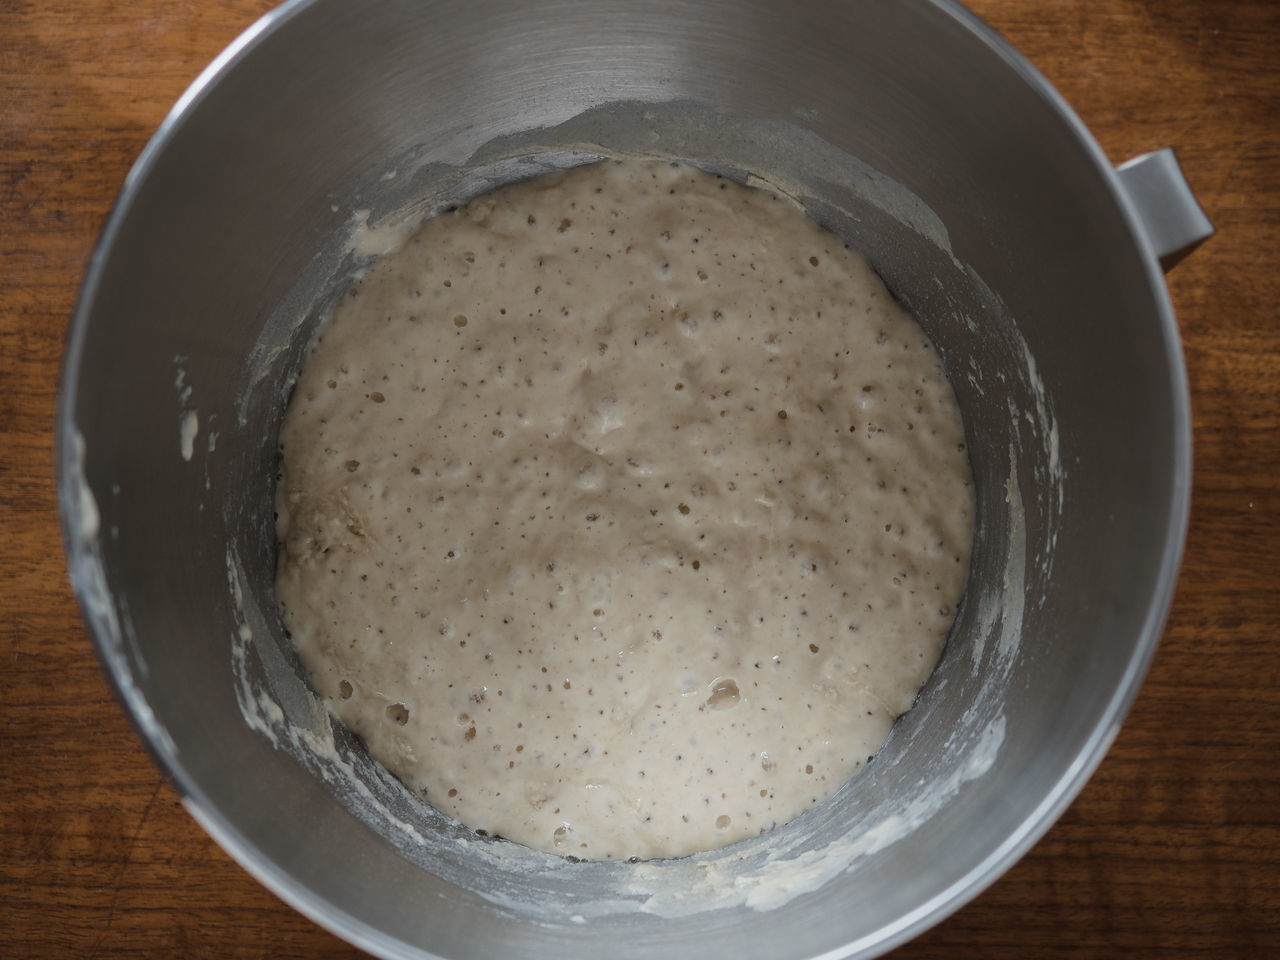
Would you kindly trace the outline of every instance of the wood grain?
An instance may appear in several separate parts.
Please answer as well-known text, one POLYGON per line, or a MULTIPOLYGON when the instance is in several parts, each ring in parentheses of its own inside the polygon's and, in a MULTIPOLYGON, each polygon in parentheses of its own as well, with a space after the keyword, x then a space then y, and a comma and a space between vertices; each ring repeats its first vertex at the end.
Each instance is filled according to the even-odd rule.
MULTIPOLYGON (((898 957, 1280 957, 1280 329, 1275 310, 1280 297, 1280 4, 1262 0, 975 0, 972 6, 1027 54, 1070 101, 1115 161, 1165 144, 1177 147, 1189 178, 1220 233, 1168 278, 1183 337, 1193 397, 1196 466, 1190 537, 1175 605, 1151 673, 1115 746, 1082 795, 1034 850, 974 902, 894 955, 898 957)), ((0 957, 353 957, 359 954, 283 905, 240 870, 190 820, 141 747, 104 682, 67 586, 55 510, 52 471, 52 419, 66 326, 95 237, 129 166, 177 96, 216 53, 269 6, 264 0, 29 2, 0 0, 0 528, 0 653, 6 674, 0 704, 0 957)))

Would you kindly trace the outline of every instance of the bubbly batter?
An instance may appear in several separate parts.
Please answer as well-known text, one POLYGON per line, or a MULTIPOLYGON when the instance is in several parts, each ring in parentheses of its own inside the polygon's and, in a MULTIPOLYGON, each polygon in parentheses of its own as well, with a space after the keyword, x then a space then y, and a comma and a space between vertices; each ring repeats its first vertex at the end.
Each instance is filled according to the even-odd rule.
POLYGON ((543 850, 585 859, 677 857, 762 833, 827 798, 874 753, 936 664, 964 585, 972 532, 972 484, 957 405, 931 344, 860 258, 782 199, 690 168, 653 161, 612 161, 501 189, 430 221, 402 250, 379 261, 336 310, 306 362, 281 433, 283 459, 277 501, 280 554, 277 587, 287 626, 318 691, 389 769, 463 824, 543 850))

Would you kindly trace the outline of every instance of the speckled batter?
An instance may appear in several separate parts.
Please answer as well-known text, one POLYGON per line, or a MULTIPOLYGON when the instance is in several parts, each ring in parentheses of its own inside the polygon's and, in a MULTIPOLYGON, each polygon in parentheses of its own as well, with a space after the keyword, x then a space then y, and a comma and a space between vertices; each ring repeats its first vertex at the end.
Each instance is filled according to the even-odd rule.
POLYGON ((460 822, 543 850, 584 858, 673 857, 769 831, 829 796, 873 754, 935 666, 964 586, 972 531, 971 480, 957 405, 931 344, 860 258, 782 199, 685 167, 650 161, 609 162, 502 189, 431 221, 402 250, 379 261, 337 309, 305 365, 281 433, 283 459, 277 501, 280 554, 277 587, 288 628, 319 692, 390 770, 460 822))

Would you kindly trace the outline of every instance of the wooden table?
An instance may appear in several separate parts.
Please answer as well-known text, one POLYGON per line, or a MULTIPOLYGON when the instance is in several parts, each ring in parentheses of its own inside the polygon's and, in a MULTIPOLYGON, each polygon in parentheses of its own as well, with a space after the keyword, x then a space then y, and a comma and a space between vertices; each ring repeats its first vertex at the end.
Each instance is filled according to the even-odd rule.
MULTIPOLYGON (((1177 146, 1187 174, 1220 234, 1169 276, 1189 369, 1195 424, 1195 481, 1190 536, 1177 597, 1159 653, 1123 732, 1084 793, 1031 853, 974 902, 894 957, 1280 957, 1280 330, 1280 3, 1256 0, 974 0, 973 6, 1037 64, 1073 104, 1115 162, 1158 146, 1177 146)), ((148 758, 107 688, 68 589, 56 518, 52 468, 52 421, 66 327, 91 246, 127 170, 175 98, 217 52, 271 4, 266 0, 209 2, 0 0, 0 625, 0 957, 354 957, 357 952, 292 911, 246 875, 193 823, 148 758)))

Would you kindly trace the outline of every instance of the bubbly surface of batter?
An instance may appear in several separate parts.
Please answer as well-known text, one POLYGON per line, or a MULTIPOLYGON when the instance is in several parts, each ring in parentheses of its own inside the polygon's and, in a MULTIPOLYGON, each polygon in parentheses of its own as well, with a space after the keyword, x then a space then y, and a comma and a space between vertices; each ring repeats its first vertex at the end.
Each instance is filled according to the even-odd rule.
POLYGON ((972 484, 957 404, 931 344, 859 257, 783 199, 687 167, 654 161, 611 161, 501 189, 431 221, 401 250, 378 261, 333 314, 305 363, 281 433, 278 596, 300 656, 333 712, 366 740, 374 756, 442 811, 470 826, 543 850, 586 859, 676 857, 757 835, 820 803, 869 760, 936 664, 964 586, 972 533, 972 484))

